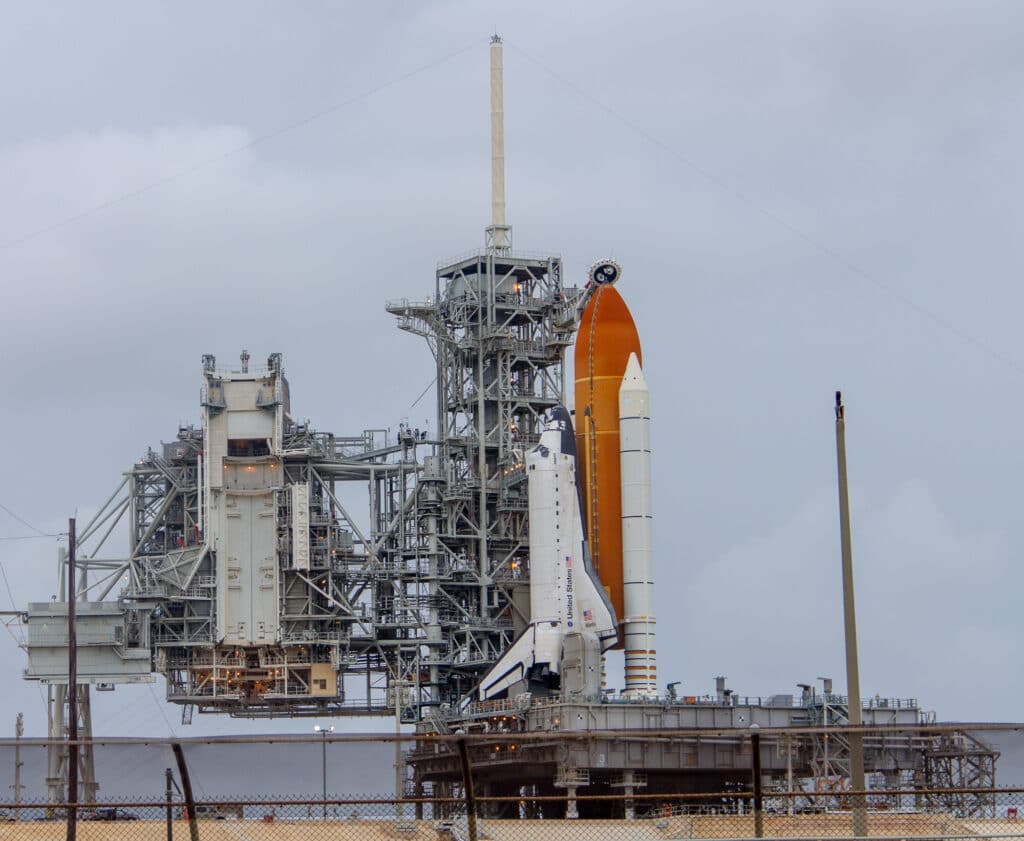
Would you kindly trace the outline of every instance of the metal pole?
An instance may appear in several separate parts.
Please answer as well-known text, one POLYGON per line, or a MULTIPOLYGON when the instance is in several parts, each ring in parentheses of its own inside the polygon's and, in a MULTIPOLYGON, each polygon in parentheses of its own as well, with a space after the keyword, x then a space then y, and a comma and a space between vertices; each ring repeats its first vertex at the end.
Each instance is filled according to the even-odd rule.
POLYGON ((417 801, 414 807, 414 816, 416 820, 424 820, 424 806, 423 802, 424 794, 424 789, 422 781, 417 779, 414 784, 414 796, 416 797, 417 801))
POLYGON ((322 788, 323 810, 322 817, 326 822, 327 816, 327 802, 326 749, 326 730, 321 730, 322 742, 322 788))
MULTIPOLYGON (((489 580, 489 565, 487 531, 488 526, 487 499, 486 424, 484 394, 485 390, 484 377, 484 355, 483 351, 485 326, 485 290, 479 290, 480 303, 478 310, 477 384, 477 455, 480 486, 478 496, 478 568, 481 582, 489 580)), ((481 618, 487 618, 488 585, 482 582, 479 586, 479 598, 478 613, 481 618)), ((486 294, 489 295, 490 281, 493 271, 493 259, 488 258, 488 267, 484 282, 489 286, 486 294)))
MULTIPOLYGON (((751 735, 753 798, 754 822, 755 826, 754 835, 758 838, 764 838, 762 775, 761 752, 760 733, 755 731, 751 735)), ((758 726, 752 725, 752 730, 758 726)))
POLYGON ((180 743, 173 743, 172 748, 176 761, 184 795, 186 812, 188 816, 190 835, 190 841, 200 841, 196 814, 196 810, 190 778, 182 749, 180 743))
MULTIPOLYGON (((835 394, 836 434, 842 562, 843 603, 848 703, 848 720, 851 726, 858 727, 862 722, 862 709, 860 693, 851 534, 845 435, 845 412, 840 391, 835 394)), ((851 787, 855 793, 852 797, 853 834, 858 837, 867 836, 867 820, 864 795, 865 783, 863 744, 863 734, 851 733, 849 739, 850 751, 851 787)))
POLYGON ((460 759, 467 814, 467 828, 469 841, 478 841, 477 830, 476 807, 472 776, 467 743, 465 739, 459 739, 457 744, 460 759))
POLYGON ((787 809, 787 814, 792 816, 794 813, 793 780, 793 776, 792 757, 793 753, 792 736, 786 736, 787 765, 787 790, 789 793, 787 809))
MULTIPOLYGON (((402 741, 396 737, 395 748, 395 799, 396 821, 401 822, 404 818, 401 800, 403 793, 402 741)), ((401 710, 403 685, 401 680, 396 680, 395 687, 395 730, 396 736, 401 736, 401 710)))
POLYGON ((172 769, 168 768, 165 771, 166 816, 166 835, 167 841, 173 841, 173 826, 172 803, 172 790, 173 780, 172 769))
MULTIPOLYGON (((66 756, 64 741, 64 705, 66 697, 66 684, 51 684, 47 689, 48 736, 47 753, 47 797, 48 807, 46 813, 47 817, 55 817, 54 804, 62 803, 65 797, 63 769, 66 756)), ((66 551, 62 546, 60 552, 62 564, 66 551)), ((60 592, 62 602, 64 598, 64 591, 61 587, 60 592)), ((61 572, 61 581, 63 586, 63 572, 61 572)))
POLYGON ((76 570, 76 518, 69 518, 69 543, 67 581, 68 621, 68 737, 70 741, 68 754, 67 813, 67 841, 75 841, 77 826, 78 764, 79 748, 77 744, 78 732, 77 673, 76 605, 77 597, 75 582, 76 570))
POLYGON ((21 758, 21 747, 20 743, 24 732, 23 719, 23 713, 19 712, 16 719, 15 769, 14 786, 14 801, 15 805, 14 816, 16 821, 21 821, 21 809, 20 811, 22 785, 21 782, 21 770, 24 764, 21 758))

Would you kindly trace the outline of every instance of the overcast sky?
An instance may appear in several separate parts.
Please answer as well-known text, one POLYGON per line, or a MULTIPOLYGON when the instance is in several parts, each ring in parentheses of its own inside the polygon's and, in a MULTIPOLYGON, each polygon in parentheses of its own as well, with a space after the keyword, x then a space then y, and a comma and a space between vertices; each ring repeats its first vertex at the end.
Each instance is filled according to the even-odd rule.
MULTIPOLYGON (((199 416, 200 355, 210 352, 229 365, 245 346, 257 360, 283 352, 295 414, 341 434, 433 417, 431 397, 410 408, 434 375, 423 341, 395 329, 384 300, 430 294, 437 260, 480 246, 489 216, 488 36, 497 28, 504 37, 509 216, 517 249, 563 254, 568 280, 582 284, 589 263, 612 254, 625 269, 620 286, 639 326, 653 402, 659 679, 703 695, 720 673, 739 694, 781 694, 823 675, 844 681, 832 392, 846 394, 863 694, 917 698, 944 719, 1017 720, 1024 684, 1019 655, 1024 589, 1019 521, 1024 368, 1020 151, 1024 146, 1024 6, 1016 2, 713 3, 4 3, 0 8, 0 429, 5 440, 0 503, 46 533, 97 508, 137 457, 199 416)), ((185 729, 157 686, 95 696, 97 733, 198 733, 285 728, 205 716, 185 729)), ((55 540, 0 541, 0 556, 17 606, 55 593, 55 540)), ((18 680, 25 656, 5 634, 0 666, 10 678, 0 702, 0 734, 24 711, 29 733, 42 734, 46 712, 36 687, 18 680)), ((32 533, 0 511, 0 537, 32 533)))

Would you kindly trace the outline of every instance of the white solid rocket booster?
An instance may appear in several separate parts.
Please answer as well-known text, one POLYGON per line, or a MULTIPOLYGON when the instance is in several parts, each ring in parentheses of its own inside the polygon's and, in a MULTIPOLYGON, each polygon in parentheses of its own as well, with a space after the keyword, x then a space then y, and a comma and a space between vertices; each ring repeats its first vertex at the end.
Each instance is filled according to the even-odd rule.
POLYGON ((623 377, 619 393, 624 618, 623 631, 625 654, 625 694, 654 695, 657 691, 653 569, 652 554, 651 452, 650 447, 650 404, 649 391, 637 355, 631 352, 623 377))

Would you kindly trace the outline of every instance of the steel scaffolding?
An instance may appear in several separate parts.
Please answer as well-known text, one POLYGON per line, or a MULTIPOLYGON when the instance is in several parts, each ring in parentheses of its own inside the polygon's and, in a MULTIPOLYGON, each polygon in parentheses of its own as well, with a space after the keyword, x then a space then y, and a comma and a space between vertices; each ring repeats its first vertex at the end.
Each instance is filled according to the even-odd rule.
MULTIPOLYGON (((264 384, 256 406, 279 413, 280 439, 268 451, 235 453, 235 459, 281 469, 270 498, 277 536, 275 582, 279 603, 275 638, 255 647, 227 643, 218 636, 218 557, 211 539, 209 454, 204 453, 204 425, 180 426, 174 441, 146 451, 81 535, 79 558, 89 582, 81 598, 100 602, 115 594, 122 613, 102 618, 111 625, 112 649, 104 679, 120 682, 112 663, 134 652, 130 679, 139 680, 138 654, 150 650, 152 669, 167 679, 167 699, 183 705, 183 721, 190 721, 192 709, 250 717, 395 713, 408 722, 420 719, 427 708, 455 708, 528 620, 527 504, 523 453, 539 439, 545 411, 565 401, 564 354, 572 341, 583 291, 563 285, 560 259, 489 247, 439 267, 433 296, 424 302, 389 302, 401 328, 425 337, 437 362, 437 423, 434 437, 403 422, 395 433, 376 428, 348 438, 320 431, 293 418, 280 354, 272 354, 261 371, 251 374, 243 351, 241 371, 218 371, 214 357, 203 356, 203 418, 225 411, 222 383, 249 376, 264 384), (102 559, 96 554, 122 518, 128 518, 128 556, 102 559), (359 485, 366 493, 366 512, 359 517, 343 503, 359 485)), ((60 667, 42 657, 42 642, 30 648, 30 676, 53 679, 60 667)), ((44 625, 48 607, 36 609, 44 625)))
POLYGON ((426 653, 431 703, 450 709, 461 700, 528 621, 528 541, 524 453, 539 440, 545 411, 565 402, 564 355, 574 336, 582 290, 564 286, 559 257, 518 254, 504 248, 487 247, 439 266, 433 296, 417 303, 406 299, 388 302, 387 310, 397 317, 399 328, 425 338, 436 361, 438 449, 425 466, 419 496, 421 518, 410 530, 418 535, 422 594, 429 604, 426 653))

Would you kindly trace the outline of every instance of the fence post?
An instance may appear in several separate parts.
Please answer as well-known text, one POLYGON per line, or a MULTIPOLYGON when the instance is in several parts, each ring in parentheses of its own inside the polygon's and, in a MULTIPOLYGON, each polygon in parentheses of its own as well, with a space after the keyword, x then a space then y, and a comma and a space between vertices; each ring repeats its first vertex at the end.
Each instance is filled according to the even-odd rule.
POLYGON ((190 841, 199 841, 199 835, 194 798, 187 766, 180 743, 174 742, 172 747, 181 780, 189 824, 190 836, 190 841))
POLYGON ((417 799, 415 807, 415 820, 423 820, 424 816, 424 805, 421 799, 424 797, 424 793, 422 781, 417 780, 415 784, 415 792, 414 794, 417 799))
POLYGON ((762 770, 761 764, 760 736, 755 723, 751 728, 751 739, 753 786, 753 807, 754 811, 755 837, 764 838, 763 813, 762 770))
POLYGON ((476 808, 472 776, 467 743, 465 739, 458 739, 458 749, 460 758, 467 815, 467 824, 469 841, 478 841, 477 833, 476 808))
POLYGON ((172 789, 173 781, 172 770, 168 767, 165 771, 166 803, 166 833, 167 841, 173 841, 172 789))

